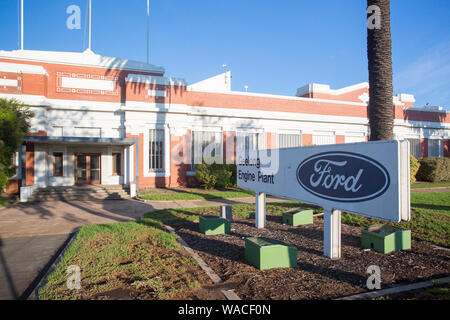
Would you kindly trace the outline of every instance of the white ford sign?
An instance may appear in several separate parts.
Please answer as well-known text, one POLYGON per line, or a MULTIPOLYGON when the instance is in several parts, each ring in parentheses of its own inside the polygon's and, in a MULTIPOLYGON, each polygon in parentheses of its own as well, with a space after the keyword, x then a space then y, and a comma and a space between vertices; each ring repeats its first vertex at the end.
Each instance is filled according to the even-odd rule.
MULTIPOLYGON (((335 211, 345 211, 385 221, 397 222, 410 219, 410 207, 409 142, 394 140, 292 148, 253 151, 246 154, 242 153, 237 155, 237 184, 239 188, 254 190, 257 194, 257 220, 260 219, 258 227, 264 227, 264 199, 258 197, 267 194, 317 205, 323 207, 325 211, 325 221, 327 225, 327 213, 331 214, 335 211)), ((336 221, 340 219, 340 214, 336 221)))

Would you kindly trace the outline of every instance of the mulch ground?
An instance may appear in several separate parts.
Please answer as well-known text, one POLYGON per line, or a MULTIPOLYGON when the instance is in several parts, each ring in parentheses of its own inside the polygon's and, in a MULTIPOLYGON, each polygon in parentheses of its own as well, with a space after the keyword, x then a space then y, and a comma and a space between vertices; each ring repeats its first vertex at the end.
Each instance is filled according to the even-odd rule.
POLYGON ((179 222, 170 224, 176 231, 205 261, 219 277, 243 299, 250 300, 265 299, 331 299, 368 291, 366 281, 369 276, 366 272, 369 265, 378 265, 381 270, 381 288, 387 288, 394 285, 411 283, 450 275, 450 250, 437 249, 433 244, 412 240, 412 249, 384 254, 373 251, 364 251, 361 247, 361 228, 342 224, 342 259, 332 260, 323 256, 323 220, 315 218, 312 225, 293 227, 282 224, 281 216, 267 216, 266 229, 259 230, 254 227, 254 220, 237 219, 231 224, 232 232, 228 235, 206 236, 198 232, 198 224, 193 222, 179 222), (245 261, 245 238, 250 236, 260 236, 280 240, 297 248, 298 268, 279 268, 260 271, 245 261))

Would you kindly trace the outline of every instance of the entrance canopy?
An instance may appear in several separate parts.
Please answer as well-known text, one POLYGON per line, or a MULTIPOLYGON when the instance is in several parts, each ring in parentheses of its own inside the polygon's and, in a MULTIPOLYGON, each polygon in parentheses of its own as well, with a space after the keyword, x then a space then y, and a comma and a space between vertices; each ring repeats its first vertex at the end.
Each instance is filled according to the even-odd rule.
POLYGON ((60 144, 91 144, 114 145, 121 145, 125 146, 132 145, 136 143, 135 139, 123 138, 103 138, 81 137, 61 137, 39 136, 26 136, 23 141, 27 142, 44 143, 51 144, 55 143, 60 144))

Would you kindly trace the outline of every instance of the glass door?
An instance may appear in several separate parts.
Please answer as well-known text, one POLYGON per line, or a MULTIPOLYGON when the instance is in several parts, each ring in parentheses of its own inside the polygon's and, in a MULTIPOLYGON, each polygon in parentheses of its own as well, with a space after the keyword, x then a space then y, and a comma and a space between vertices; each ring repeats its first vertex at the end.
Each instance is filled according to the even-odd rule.
POLYGON ((76 154, 75 159, 75 183, 78 184, 84 184, 88 183, 87 170, 87 155, 83 154, 76 154))
POLYGON ((89 180, 91 184, 100 184, 100 155, 89 155, 89 165, 90 163, 89 170, 90 170, 89 175, 89 180))
POLYGON ((101 184, 101 161, 100 163, 101 158, 99 154, 75 154, 75 184, 101 184))

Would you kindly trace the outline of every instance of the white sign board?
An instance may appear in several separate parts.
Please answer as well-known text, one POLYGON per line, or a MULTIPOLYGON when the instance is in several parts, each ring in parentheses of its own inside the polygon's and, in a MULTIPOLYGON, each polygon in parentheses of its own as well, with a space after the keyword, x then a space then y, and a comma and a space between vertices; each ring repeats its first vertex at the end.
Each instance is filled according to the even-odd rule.
POLYGON ((237 184, 240 188, 253 190, 258 193, 264 193, 317 205, 323 207, 326 211, 339 210, 386 221, 397 222, 410 219, 410 210, 409 141, 403 141, 393 140, 356 143, 251 151, 246 154, 237 154, 237 184))

